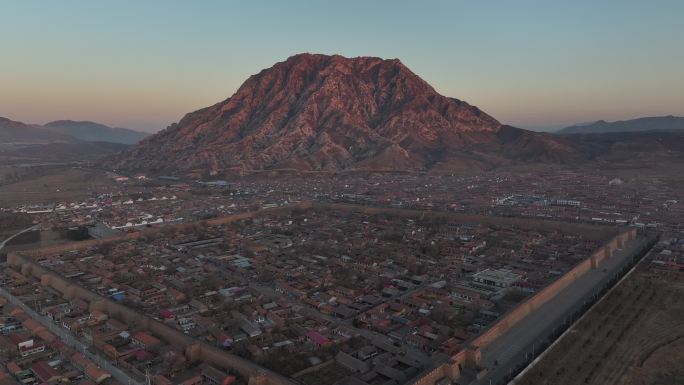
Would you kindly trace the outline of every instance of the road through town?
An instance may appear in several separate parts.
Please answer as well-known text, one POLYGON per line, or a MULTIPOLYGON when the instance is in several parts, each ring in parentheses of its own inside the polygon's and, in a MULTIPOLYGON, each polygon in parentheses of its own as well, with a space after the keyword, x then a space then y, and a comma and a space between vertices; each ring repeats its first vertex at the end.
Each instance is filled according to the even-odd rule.
POLYGON ((66 330, 55 324, 45 317, 37 313, 18 298, 0 286, 0 295, 4 296, 11 303, 18 306, 28 314, 33 319, 39 322, 50 331, 63 341, 67 345, 80 352, 90 359, 105 370, 112 374, 112 376, 122 384, 127 385, 142 385, 142 383, 133 378, 126 373, 115 366, 104 358, 88 350, 88 346, 78 340, 66 330))

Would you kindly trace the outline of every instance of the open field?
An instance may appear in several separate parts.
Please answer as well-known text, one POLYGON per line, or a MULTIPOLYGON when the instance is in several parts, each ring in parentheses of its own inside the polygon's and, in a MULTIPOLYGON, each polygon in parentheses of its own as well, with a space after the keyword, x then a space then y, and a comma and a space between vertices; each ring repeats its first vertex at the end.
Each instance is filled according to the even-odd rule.
POLYGON ((32 222, 31 218, 28 214, 18 213, 0 212, 0 241, 20 230, 30 226, 32 222))
POLYGON ((69 168, 60 168, 45 175, 41 175, 20 180, 20 181, 0 186, 0 207, 10 207, 20 204, 35 204, 64 201, 72 201, 107 192, 115 185, 114 181, 106 177, 103 172, 91 169, 69 168))
POLYGON ((12 164, 20 165, 25 164, 64 163, 84 162, 91 161, 124 150, 127 146, 122 144, 103 142, 89 142, 67 143, 58 142, 52 143, 9 143, 5 142, 0 144, 0 163, 7 165, 12 164))
POLYGON ((514 384, 521 385, 551 384, 556 385, 585 384, 608 385, 614 384, 647 385, 684 383, 684 368, 681 364, 684 359, 684 331, 681 326, 684 315, 684 273, 655 274, 641 267, 621 283, 578 324, 574 327, 533 367, 514 384))

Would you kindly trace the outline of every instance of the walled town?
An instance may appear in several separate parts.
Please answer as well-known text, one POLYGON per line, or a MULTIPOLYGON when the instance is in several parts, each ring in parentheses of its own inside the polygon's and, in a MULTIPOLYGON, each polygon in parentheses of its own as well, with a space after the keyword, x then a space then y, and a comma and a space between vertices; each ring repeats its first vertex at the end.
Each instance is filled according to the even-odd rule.
POLYGON ((678 219, 684 211, 681 194, 675 185, 659 180, 563 172, 531 172, 513 177, 501 171, 472 176, 396 174, 342 175, 338 178, 246 178, 234 181, 197 182, 173 177, 151 178, 106 174, 107 184, 77 200, 16 202, 1 209, 17 229, 37 225, 6 246, 7 261, 2 268, 2 360, 7 381, 27 384, 48 382, 189 384, 330 384, 343 385, 436 384, 505 383, 538 353, 521 353, 514 358, 489 356, 489 347, 498 344, 534 314, 544 313, 552 298, 581 286, 595 275, 606 276, 630 267, 631 253, 659 233, 669 233, 668 246, 647 258, 650 268, 681 270, 679 255, 683 229, 678 219), (498 362, 512 361, 505 371, 498 362))

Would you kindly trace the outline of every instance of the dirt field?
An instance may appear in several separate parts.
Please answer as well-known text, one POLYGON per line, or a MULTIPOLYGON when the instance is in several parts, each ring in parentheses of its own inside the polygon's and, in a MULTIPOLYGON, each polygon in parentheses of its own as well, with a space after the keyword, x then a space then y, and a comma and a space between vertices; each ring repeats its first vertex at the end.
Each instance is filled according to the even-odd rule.
POLYGON ((0 241, 22 229, 26 228, 32 225, 32 219, 30 215, 21 213, 0 212, 0 241))
POLYGON ((102 171, 75 168, 64 168, 52 171, 46 175, 31 177, 0 186, 0 207, 12 207, 19 204, 32 204, 65 201, 72 201, 84 198, 93 194, 97 194, 108 191, 116 182, 106 177, 102 171))
POLYGON ((521 379, 515 385, 560 385, 583 384, 606 385, 651 385, 684 384, 684 296, 684 273, 653 274, 645 270, 637 270, 600 303, 521 379))

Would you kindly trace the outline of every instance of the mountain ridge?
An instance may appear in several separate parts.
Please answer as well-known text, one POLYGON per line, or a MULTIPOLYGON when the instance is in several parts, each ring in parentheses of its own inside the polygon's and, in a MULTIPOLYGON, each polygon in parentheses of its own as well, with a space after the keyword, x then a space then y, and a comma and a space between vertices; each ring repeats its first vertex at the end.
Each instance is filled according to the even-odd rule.
POLYGON ((87 121, 60 120, 47 123, 45 125, 29 124, 4 117, 0 117, 0 143, 41 144, 57 142, 67 143, 88 142, 105 142, 131 145, 149 135, 145 133, 125 128, 113 128, 99 123, 87 121))
POLYGON ((4 144, 17 143, 29 143, 38 144, 56 142, 64 142, 71 143, 76 142, 76 139, 70 136, 48 130, 39 125, 34 125, 12 120, 4 117, 0 117, 0 143, 4 144))
POLYGON ((604 133, 634 132, 684 130, 684 117, 669 116, 646 117, 610 122, 603 120, 599 120, 592 123, 578 124, 563 128, 557 131, 558 134, 581 134, 604 133))
POLYGON ((126 128, 112 127, 99 123, 90 121, 56 120, 42 126, 52 131, 72 136, 79 140, 93 142, 97 141, 102 142, 106 142, 126 144, 134 144, 148 136, 149 134, 126 128))

